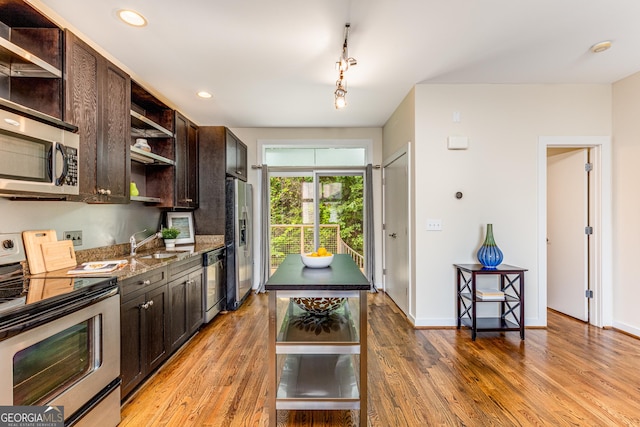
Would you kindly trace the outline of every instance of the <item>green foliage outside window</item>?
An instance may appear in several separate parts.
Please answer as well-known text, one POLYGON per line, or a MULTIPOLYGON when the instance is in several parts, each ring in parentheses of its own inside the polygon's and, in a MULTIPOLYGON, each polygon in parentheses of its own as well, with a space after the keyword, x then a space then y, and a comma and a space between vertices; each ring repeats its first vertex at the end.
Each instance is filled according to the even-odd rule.
MULTIPOLYGON (((320 224, 338 224, 340 228, 340 237, 349 246, 359 253, 363 253, 363 176, 337 176, 335 177, 321 177, 320 182, 321 186, 329 184, 336 184, 340 191, 325 199, 320 199, 320 224)), ((303 199, 303 183, 313 183, 312 177, 271 177, 271 224, 303 224, 303 203, 308 201, 310 210, 313 204, 312 193, 308 195, 309 199, 303 199)), ((300 242, 300 227, 291 227, 286 229, 280 229, 272 234, 271 241, 272 257, 283 258, 290 252, 285 248, 293 242, 300 242)), ((321 227, 321 241, 327 243, 327 250, 336 252, 336 248, 332 246, 330 237, 335 230, 321 227)), ((305 233, 313 233, 312 228, 305 228, 305 233)), ((315 249, 305 247, 304 251, 309 252, 315 249)))

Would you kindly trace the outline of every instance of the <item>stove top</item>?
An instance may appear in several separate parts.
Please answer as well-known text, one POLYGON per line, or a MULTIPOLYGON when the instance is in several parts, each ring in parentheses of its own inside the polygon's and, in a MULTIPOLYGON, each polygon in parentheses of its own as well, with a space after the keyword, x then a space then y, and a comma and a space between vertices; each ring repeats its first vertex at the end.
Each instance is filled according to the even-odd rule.
POLYGON ((116 279, 107 277, 56 277, 32 278, 24 276, 21 261, 25 260, 22 238, 20 233, 0 234, 0 325, 8 316, 12 316, 18 313, 34 313, 57 305, 61 307, 65 303, 71 303, 100 291, 111 289, 117 286, 116 279))

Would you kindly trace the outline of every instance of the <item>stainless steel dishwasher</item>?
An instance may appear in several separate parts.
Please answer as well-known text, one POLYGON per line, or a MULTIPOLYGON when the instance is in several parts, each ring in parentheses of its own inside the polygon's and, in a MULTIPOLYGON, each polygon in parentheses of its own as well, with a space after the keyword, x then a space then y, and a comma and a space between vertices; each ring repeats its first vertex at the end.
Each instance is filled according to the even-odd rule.
POLYGON ((205 323, 209 322, 221 311, 225 309, 226 287, 226 251, 224 247, 207 252, 203 254, 203 264, 205 272, 205 281, 206 285, 204 290, 205 312, 205 323))

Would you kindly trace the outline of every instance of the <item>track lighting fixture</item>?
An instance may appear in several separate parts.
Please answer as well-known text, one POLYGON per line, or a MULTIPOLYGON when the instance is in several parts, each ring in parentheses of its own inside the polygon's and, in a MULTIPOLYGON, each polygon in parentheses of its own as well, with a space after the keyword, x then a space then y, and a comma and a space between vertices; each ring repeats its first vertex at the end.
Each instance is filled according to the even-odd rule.
POLYGON ((335 97, 335 108, 338 109, 344 108, 346 105, 346 94, 347 92, 345 87, 346 83, 344 80, 344 72, 340 70, 340 75, 338 80, 336 82, 336 89, 334 93, 335 97))
POLYGON ((356 59, 349 57, 348 50, 348 40, 350 25, 349 23, 345 24, 344 41, 341 54, 336 63, 336 68, 339 72, 339 77, 336 83, 336 88, 334 92, 335 98, 335 108, 340 109, 346 107, 346 92, 347 94, 346 86, 345 73, 349 68, 349 67, 357 64, 356 59))

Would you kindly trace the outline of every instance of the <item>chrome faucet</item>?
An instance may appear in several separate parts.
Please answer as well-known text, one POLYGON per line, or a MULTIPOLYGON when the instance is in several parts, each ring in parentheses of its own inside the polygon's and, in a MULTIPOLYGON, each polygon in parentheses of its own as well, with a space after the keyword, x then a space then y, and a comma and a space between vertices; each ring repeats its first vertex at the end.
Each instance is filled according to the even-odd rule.
POLYGON ((136 235, 147 231, 147 229, 135 233, 131 235, 130 240, 129 239, 131 248, 130 255, 135 257, 137 248, 157 238, 161 238, 161 233, 159 232, 152 234, 144 239, 138 243, 135 237, 136 235))

